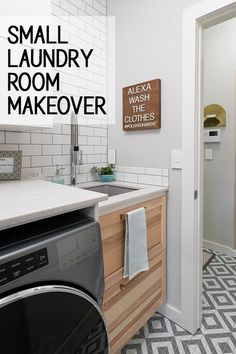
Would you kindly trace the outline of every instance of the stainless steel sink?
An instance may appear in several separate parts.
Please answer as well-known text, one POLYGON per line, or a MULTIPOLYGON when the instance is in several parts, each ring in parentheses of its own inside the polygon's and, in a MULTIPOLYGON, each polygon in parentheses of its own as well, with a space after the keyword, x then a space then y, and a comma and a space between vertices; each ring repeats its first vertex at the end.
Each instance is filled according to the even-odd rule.
POLYGON ((121 194, 126 193, 137 190, 137 189, 128 188, 126 187, 122 187, 111 185, 99 185, 101 186, 96 186, 84 189, 88 190, 101 193, 107 194, 109 197, 114 196, 121 194))

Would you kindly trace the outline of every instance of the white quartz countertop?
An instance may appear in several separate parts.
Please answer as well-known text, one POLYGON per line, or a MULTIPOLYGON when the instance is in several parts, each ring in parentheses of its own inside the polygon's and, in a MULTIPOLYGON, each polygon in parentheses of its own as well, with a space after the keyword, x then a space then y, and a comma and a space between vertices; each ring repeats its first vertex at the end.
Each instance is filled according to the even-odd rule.
POLYGON ((112 185, 120 187, 124 187, 133 189, 137 189, 136 190, 114 196, 109 197, 107 200, 99 202, 99 215, 103 215, 117 210, 131 206, 135 204, 141 203, 149 199, 152 199, 156 197, 164 195, 168 192, 169 188, 165 187, 150 185, 139 184, 116 181, 107 183, 97 182, 94 182, 79 184, 79 188, 87 188, 104 185, 112 185))
POLYGON ((99 202, 103 201, 107 199, 107 195, 89 191, 79 188, 61 185, 42 180, 28 179, 28 180, 0 182, 0 230, 37 220, 92 206, 99 202))

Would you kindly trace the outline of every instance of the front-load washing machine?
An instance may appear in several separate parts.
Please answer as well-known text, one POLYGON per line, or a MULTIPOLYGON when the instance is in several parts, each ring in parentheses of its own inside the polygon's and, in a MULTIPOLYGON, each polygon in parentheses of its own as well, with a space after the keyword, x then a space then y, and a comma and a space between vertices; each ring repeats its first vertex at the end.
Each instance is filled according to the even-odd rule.
POLYGON ((100 228, 98 223, 77 211, 8 229, 0 231, 0 354, 7 354, 104 354, 108 353, 108 340, 106 326, 101 309, 104 286, 103 261, 100 228))

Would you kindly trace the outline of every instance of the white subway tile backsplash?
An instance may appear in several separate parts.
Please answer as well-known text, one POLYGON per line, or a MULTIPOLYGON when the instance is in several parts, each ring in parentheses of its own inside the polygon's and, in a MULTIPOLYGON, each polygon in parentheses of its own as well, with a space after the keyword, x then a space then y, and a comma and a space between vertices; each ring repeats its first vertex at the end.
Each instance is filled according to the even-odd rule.
POLYGON ((117 169, 118 172, 131 173, 131 167, 123 166, 118 166, 117 169))
POLYGON ((81 0, 70 0, 71 3, 82 10, 85 11, 85 2, 81 0))
POLYGON ((106 138, 101 137, 101 145, 106 145, 107 147, 108 143, 108 139, 106 138))
POLYGON ((27 144, 29 145, 19 145, 19 150, 21 150, 23 155, 29 156, 34 155, 42 155, 42 145, 33 145, 27 144))
POLYGON ((131 171, 132 173, 141 174, 145 174, 145 168, 143 167, 131 167, 131 171))
POLYGON ((5 143, 5 132, 1 131, 0 132, 0 143, 5 143))
POLYGON ((92 6, 93 4, 93 0, 82 0, 87 4, 88 4, 92 6))
MULTIPOLYGON (((61 131, 62 125, 57 123, 55 124, 53 124, 52 133, 55 134, 61 134, 61 131)), ((48 132, 49 134, 49 129, 47 132, 47 129, 43 131, 43 133, 47 133, 48 132)))
POLYGON ((87 177, 86 174, 78 174, 77 177, 77 183, 85 183, 87 181, 87 177))
POLYGON ((93 166, 93 164, 85 164, 77 166, 77 173, 80 174, 80 173, 82 174, 86 173, 90 173, 90 171, 93 166))
POLYGON ((55 5, 60 6, 60 0, 52 0, 52 3, 57 4, 55 5))
POLYGON ((69 13, 60 7, 52 3, 51 5, 51 9, 53 14, 58 17, 62 17, 70 15, 69 14, 69 13))
POLYGON ((150 168, 138 167, 121 166, 117 166, 115 174, 116 176, 116 180, 121 181, 133 182, 133 183, 137 182, 143 184, 162 186, 168 187, 169 185, 169 179, 167 176, 169 175, 169 170, 167 169, 150 168))
POLYGON ((100 16, 101 14, 100 12, 95 9, 91 6, 86 4, 86 13, 91 16, 100 16))
POLYGON ((88 155, 83 155, 83 164, 87 164, 88 163, 87 158, 88 155))
POLYGON ((89 173, 91 174, 87 174, 87 182, 92 182, 97 180, 97 179, 96 175, 89 173))
POLYGON ((54 156, 53 157, 53 165, 60 165, 60 166, 69 164, 71 163, 71 159, 69 155, 56 155, 54 156))
POLYGON ((33 167, 50 166, 52 165, 52 156, 32 156, 31 159, 31 166, 33 167))
POLYGON ((106 7, 107 1, 105 0, 97 0, 97 2, 98 2, 104 6, 105 7, 106 7))
POLYGON ((60 72, 60 80, 61 82, 69 84, 70 82, 70 75, 62 72, 60 72))
POLYGON ((93 36, 95 36, 99 38, 100 36, 100 32, 96 27, 91 25, 87 23, 86 26, 86 31, 92 35, 93 36))
POLYGON ((151 175, 155 175, 162 176, 163 170, 158 168, 146 168, 146 174, 151 175))
POLYGON ((27 168, 31 166, 31 160, 30 156, 22 156, 22 168, 27 168))
POLYGON ((80 148, 82 152, 82 154, 93 154, 94 152, 94 146, 90 145, 80 145, 80 148))
POLYGON ((94 146, 94 153, 97 154, 106 154, 107 152, 107 146, 103 146, 99 145, 101 146, 94 146))
POLYGON ((61 128, 61 133, 63 134, 70 135, 71 133, 71 125, 69 124, 63 124, 61 128))
POLYGON ((31 133, 31 144, 52 144, 52 134, 33 133, 31 133))
POLYGON ((0 144, 0 151, 15 151, 19 150, 18 147, 18 145, 16 144, 0 144))
POLYGON ((154 182, 154 177, 150 175, 138 175, 138 183, 145 184, 149 184, 151 185, 152 184, 153 186, 154 182))
POLYGON ((102 4, 95 0, 94 1, 94 8, 98 11, 103 15, 106 15, 106 7, 102 5, 102 4))
POLYGON ((42 168, 42 172, 44 177, 51 177, 55 176, 56 170, 56 166, 51 166, 49 167, 44 167, 42 168))
POLYGON ((71 184, 71 176, 64 176, 64 184, 68 185, 71 184))
POLYGON ((106 137, 107 135, 107 128, 95 128, 94 133, 95 136, 106 137))
POLYGON ((162 186, 163 184, 163 177, 161 176, 153 176, 154 180, 154 185, 162 186))
POLYGON ((168 187, 169 185, 169 178, 167 177, 163 177, 163 186, 168 187))
POLYGON ((134 174, 125 173, 124 176, 124 181, 127 182, 137 183, 138 181, 138 176, 134 174))
POLYGON ((41 177, 42 175, 42 169, 40 168, 22 168, 21 175, 22 178, 31 177, 29 176, 37 177, 41 177))
POLYGON ((89 43, 89 44, 93 44, 93 36, 86 32, 86 30, 79 29, 79 36, 80 40, 82 40, 89 43))
POLYGON ((124 181, 124 173, 120 172, 115 172, 115 179, 119 181, 124 181))
POLYGON ((62 154, 65 155, 70 155, 71 153, 71 145, 63 145, 62 148, 62 154))
POLYGON ((53 137, 53 144, 59 145, 57 144, 67 145, 71 143, 71 137, 68 135, 60 135, 54 134, 53 137))
POLYGON ((62 145, 43 145, 43 155, 61 155, 62 153, 62 145))
POLYGON ((30 133, 14 132, 6 132, 6 143, 9 144, 13 143, 16 144, 29 144, 30 142, 30 133))
POLYGON ((64 0, 61 0, 61 4, 60 4, 62 9, 66 10, 68 12, 73 15, 77 15, 77 7, 72 4, 68 1, 64 0))
POLYGON ((88 137, 79 135, 78 139, 79 145, 86 145, 87 143, 87 138, 88 137))
MULTIPOLYGON (((61 124, 55 123, 53 123, 53 127, 52 128, 48 128, 42 129, 41 133, 48 134, 61 134, 61 124)), ((36 133, 39 131, 35 131, 36 133)))
POLYGON ((103 154, 105 155, 100 155, 101 159, 101 161, 103 164, 107 164, 107 154, 103 154))
POLYGON ((100 160, 100 155, 87 155, 87 163, 95 163, 95 164, 99 162, 100 162, 101 158, 100 160))
POLYGON ((164 177, 168 177, 169 175, 169 170, 167 169, 163 169, 163 175, 164 177))
POLYGON ((100 137, 87 137, 87 144, 90 145, 100 145, 100 140, 101 142, 100 137))
POLYGON ((64 165, 63 167, 62 174, 64 176, 72 174, 71 173, 71 166, 69 165, 64 165))
POLYGON ((80 135, 93 136, 94 134, 94 128, 90 127, 83 126, 79 127, 79 133, 80 135))

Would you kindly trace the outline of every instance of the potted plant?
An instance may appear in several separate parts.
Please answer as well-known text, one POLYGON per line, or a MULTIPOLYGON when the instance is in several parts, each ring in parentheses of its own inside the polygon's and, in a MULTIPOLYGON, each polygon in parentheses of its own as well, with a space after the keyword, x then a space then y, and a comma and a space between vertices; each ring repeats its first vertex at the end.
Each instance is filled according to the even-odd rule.
POLYGON ((99 168, 95 166, 91 170, 92 173, 96 173, 98 176, 101 182, 110 182, 114 180, 114 173, 115 167, 112 165, 107 165, 109 166, 101 167, 99 168))

